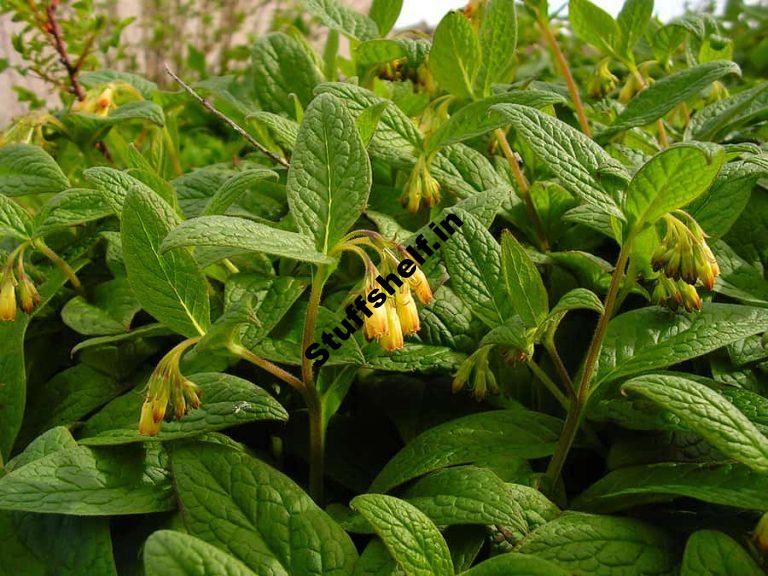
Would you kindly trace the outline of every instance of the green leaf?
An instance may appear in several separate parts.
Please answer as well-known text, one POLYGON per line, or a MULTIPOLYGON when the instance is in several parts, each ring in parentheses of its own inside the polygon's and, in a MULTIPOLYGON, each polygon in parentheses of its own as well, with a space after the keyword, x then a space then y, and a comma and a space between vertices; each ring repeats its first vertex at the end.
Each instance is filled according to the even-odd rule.
POLYGON ((716 141, 727 135, 728 132, 736 129, 764 113, 768 105, 768 81, 756 86, 710 104, 698 111, 692 118, 686 129, 686 137, 698 140, 716 141))
POLYGON ((131 190, 137 189, 146 194, 155 192, 142 182, 126 173, 109 167, 98 166, 84 170, 83 174, 86 180, 94 185, 96 189, 102 193, 103 199, 112 209, 115 214, 121 215, 126 197, 131 190))
POLYGON ((97 190, 83 189, 70 189, 56 195, 45 204, 36 219, 40 224, 35 232, 39 235, 44 235, 57 230, 112 216, 114 212, 112 204, 107 201, 103 192, 97 190))
POLYGON ((245 170, 236 174, 227 180, 222 185, 210 199, 202 213, 203 216, 224 214, 230 206, 238 201, 243 194, 252 189, 255 183, 259 182, 266 179, 275 180, 279 177, 274 171, 258 168, 254 168, 245 170))
POLYGON ((453 576, 453 565, 448 546, 437 528, 430 519, 412 505, 391 496, 379 494, 364 494, 353 499, 350 504, 352 508, 358 510, 372 525, 392 556, 407 576, 453 576))
POLYGON ((763 570, 758 566, 746 550, 732 538, 722 532, 714 530, 699 530, 691 535, 686 545, 680 572, 681 576, 726 576, 730 575, 749 576, 760 576, 764 574, 763 570))
POLYGON ((32 220, 28 213, 19 205, 8 197, 0 193, 0 237, 7 236, 26 241, 34 234, 34 228, 32 220))
POLYGON ((613 124, 598 134, 596 138, 602 140, 622 131, 635 127, 646 125, 660 118, 679 104, 694 96, 713 82, 729 74, 740 74, 740 69, 738 65, 730 61, 718 60, 688 68, 660 79, 649 87, 638 94, 628 103, 624 110, 616 119, 613 124))
POLYGON ((510 123, 559 180, 566 190, 599 213, 622 218, 621 212, 609 191, 609 179, 628 181, 629 177, 624 168, 591 139, 562 121, 542 113, 532 107, 510 104, 501 104, 491 108, 505 115, 510 123))
POLYGON ((269 129, 270 133, 282 147, 290 149, 294 147, 299 127, 298 123, 293 120, 280 115, 264 111, 256 111, 246 115, 246 119, 252 119, 269 129))
POLYGON ((502 235, 501 244, 501 258, 502 272, 507 294, 515 311, 528 327, 537 327, 546 318, 549 308, 547 292, 540 275, 536 267, 525 249, 509 231, 505 231, 502 235))
POLYGON ((572 504, 577 509, 608 513, 657 501, 664 501, 678 497, 693 498, 713 504, 752 510, 764 510, 768 504, 768 477, 740 464, 707 462, 703 463, 665 463, 627 467, 609 473, 582 493, 572 504))
POLYGON ((480 65, 481 59, 481 50, 479 41, 468 19, 459 11, 452 11, 445 15, 435 30, 429 60, 429 65, 435 79, 440 86, 453 95, 462 99, 470 99, 474 98, 473 89, 480 65))
POLYGON ((184 222, 169 232, 161 244, 160 250, 164 254, 174 250, 179 251, 185 247, 195 246, 231 248, 251 252, 257 252, 304 261, 316 263, 330 263, 334 260, 317 251, 311 238, 302 234, 283 230, 247 219, 229 216, 202 216, 184 222))
POLYGON ((33 145, 23 144, 8 144, 0 148, 0 194, 12 197, 32 194, 57 193, 69 187, 69 181, 52 157, 41 148, 33 145))
POLYGON ((287 35, 279 32, 273 32, 257 40, 252 49, 252 72, 254 92, 258 101, 264 110, 283 113, 294 119, 296 111, 290 94, 295 94, 302 106, 306 107, 313 98, 313 89, 322 79, 316 65, 299 42, 287 35))
POLYGON ((681 208, 705 192, 712 184, 725 160, 725 153, 722 148, 706 148, 701 145, 677 145, 666 149, 654 156, 635 174, 626 192, 624 210, 628 225, 628 230, 638 232, 647 225, 652 225, 668 212, 681 208))
POLYGON ((126 103, 112 110, 105 116, 83 112, 71 112, 64 115, 62 120, 77 136, 90 137, 106 128, 135 120, 146 120, 157 126, 162 127, 166 124, 163 108, 155 102, 140 100, 126 103))
POLYGON ((7 462, 4 469, 6 473, 60 450, 77 447, 77 443, 67 428, 63 426, 57 426, 39 435, 30 443, 26 447, 22 452, 7 462))
POLYGON ((571 573, 600 576, 669 575, 676 573, 678 558, 676 542, 663 531, 648 524, 635 519, 592 515, 569 512, 540 527, 521 542, 515 551, 528 554, 550 561, 571 573))
POLYGON ((385 108, 390 104, 382 102, 362 111, 355 120, 356 125, 362 141, 363 145, 367 147, 376 131, 379 122, 385 108))
POLYGON ((365 367, 394 372, 426 372, 438 370, 447 371, 455 370, 466 358, 466 354, 441 346, 433 346, 413 343, 409 343, 402 349, 391 353, 382 350, 378 344, 370 343, 366 349, 365 361, 362 363, 365 367))
POLYGON ((477 93, 483 96, 489 95, 491 85, 508 82, 511 78, 515 61, 515 52, 517 41, 517 18, 514 0, 493 0, 485 5, 480 29, 478 34, 481 52, 481 65, 476 79, 477 93))
POLYGON ((623 56, 631 61, 635 60, 631 52, 637 43, 644 35, 652 16, 654 5, 654 0, 625 0, 622 8, 617 18, 617 22, 621 31, 622 43, 620 50, 622 56, 623 56))
POLYGON ((710 237, 721 237, 728 232, 747 206, 753 189, 759 179, 768 175, 768 168, 749 161, 741 160, 724 164, 718 176, 713 183, 711 187, 687 206, 686 210, 697 222, 710 237))
POLYGON ((520 505, 515 501, 516 493, 495 474, 488 469, 468 466, 448 468, 422 478, 406 492, 405 499, 425 514, 438 526, 449 526, 459 524, 499 525, 523 535, 527 533, 528 527, 520 505))
POLYGON ((403 572, 389 553, 386 547, 382 541, 377 538, 370 541, 364 550, 356 564, 354 569, 353 576, 403 576, 403 572))
POLYGON ((353 118, 339 100, 331 95, 322 94, 316 98, 305 112, 288 172, 287 190, 288 202, 300 232, 309 237, 314 237, 317 250, 327 255, 359 217, 367 203, 372 178, 370 163, 353 118))
POLYGON ((403 0, 373 0, 370 7, 368 16, 377 24, 378 30, 380 36, 385 36, 391 31, 399 16, 402 8, 403 0))
POLYGON ((674 314, 656 307, 645 308, 623 313, 610 321, 599 359, 595 383, 605 383, 636 374, 666 367, 705 354, 751 335, 768 331, 768 310, 741 305, 705 303, 700 314, 674 314))
POLYGON ((129 342, 144 338, 165 336, 169 336, 175 333, 160 323, 152 323, 137 328, 131 331, 120 334, 91 338, 80 342, 72 349, 71 354, 74 355, 83 350, 92 348, 109 347, 122 342, 129 342))
POLYGON ((572 573, 565 570, 552 563, 537 557, 516 553, 507 553, 495 556, 478 564, 469 570, 461 574, 465 576, 567 576, 572 573))
POLYGON ((495 455, 504 455, 508 457, 539 458, 551 454, 561 429, 561 420, 540 413, 519 409, 511 409, 478 413, 447 422, 427 430, 409 442, 380 472, 370 487, 372 492, 386 492, 403 483, 432 471, 449 466, 475 463, 495 455))
POLYGON ((616 54, 624 43, 622 30, 617 22, 606 12, 588 0, 570 0, 568 7, 568 18, 574 32, 579 39, 601 49, 607 54, 616 54))
POLYGON ((501 248, 488 230, 473 216, 461 210, 455 210, 463 223, 459 233, 451 237, 443 248, 445 263, 449 273, 453 290, 488 327, 492 328, 502 323, 512 315, 512 306, 507 296, 497 289, 502 278, 501 248))
POLYGON ((145 99, 149 99, 158 88, 156 84, 138 75, 127 72, 105 69, 102 70, 85 72, 79 76, 79 79, 84 86, 88 88, 93 88, 115 82, 122 83, 126 83, 137 89, 145 99))
POLYGON ((172 510, 175 506, 169 472, 164 467, 165 456, 159 449, 137 446, 114 449, 100 448, 94 449, 81 446, 57 451, 13 471, 0 479, 0 510, 14 510, 41 513, 73 514, 83 516, 97 516, 150 513, 172 510))
POLYGON ((374 20, 341 4, 338 0, 302 0, 302 4, 307 8, 309 12, 319 17, 326 26, 357 40, 370 40, 379 36, 378 26, 374 20))
POLYGON ((203 335, 210 324, 207 284, 191 255, 183 249, 176 249, 161 254, 160 245, 167 234, 179 224, 178 218, 169 205, 153 192, 137 187, 129 191, 123 208, 121 234, 124 259, 129 281, 134 294, 145 310, 165 325, 188 337, 203 335))
POLYGON ((77 332, 84 335, 106 335, 122 333, 128 331, 134 316, 141 308, 125 278, 118 278, 96 286, 93 290, 90 302, 81 296, 77 296, 66 303, 61 312, 62 319, 65 324, 77 332))
POLYGON ((257 576, 254 572, 238 560, 219 549, 199 539, 184 533, 168 530, 160 530, 151 534, 144 546, 144 565, 147 576, 209 576, 214 574, 225 576, 257 576))
POLYGON ((759 472, 768 472, 768 440, 745 415, 738 411, 727 399, 708 387, 692 380, 670 375, 647 375, 634 378, 623 385, 623 390, 640 394, 654 401, 677 416, 688 428, 699 435, 729 458, 736 460, 759 472))
POLYGON ((505 93, 489 96, 479 101, 470 103, 458 110, 429 137, 426 143, 426 153, 430 153, 445 147, 486 133, 507 124, 506 116, 492 109, 493 105, 506 103, 537 107, 543 107, 564 102, 564 98, 556 93, 537 90, 525 90, 505 93))
POLYGON ((145 395, 145 390, 141 386, 116 399, 87 421, 82 431, 80 444, 93 446, 125 444, 139 442, 165 441, 191 437, 255 421, 287 421, 288 415, 284 408, 263 389, 243 379, 226 374, 210 372, 191 375, 189 379, 202 389, 202 404, 199 409, 191 410, 183 419, 165 422, 157 436, 149 437, 139 435, 137 421, 145 395))
POLYGON ((175 447, 172 454, 172 466, 185 526, 191 534, 235 556, 257 574, 309 574, 342 576, 350 573, 358 556, 347 534, 291 480, 273 468, 241 451, 221 446, 197 443, 175 447))

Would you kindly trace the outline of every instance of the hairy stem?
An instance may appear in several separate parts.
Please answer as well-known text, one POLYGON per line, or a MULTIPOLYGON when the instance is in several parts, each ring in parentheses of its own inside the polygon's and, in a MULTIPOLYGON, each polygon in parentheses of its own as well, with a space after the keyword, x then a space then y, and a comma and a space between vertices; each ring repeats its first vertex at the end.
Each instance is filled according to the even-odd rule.
POLYGON ((572 100, 582 132, 590 138, 592 134, 576 82, 574 80, 568 62, 557 41, 551 29, 549 21, 546 14, 539 14, 539 23, 544 35, 546 41, 553 53, 558 67, 564 78, 572 100))
POLYGON ((206 109, 228 125, 254 147, 274 162, 285 167, 289 166, 288 161, 270 151, 260 142, 253 137, 243 128, 222 112, 215 108, 211 102, 202 96, 173 72, 167 64, 165 66, 166 71, 179 85, 202 105, 206 109))
POLYGON ((528 216, 534 227, 539 246, 542 251, 549 251, 549 244, 543 229, 541 222, 537 213, 530 194, 530 186, 505 135, 504 131, 499 128, 495 132, 498 141, 512 171, 519 190, 520 195, 525 205, 528 216))
POLYGON ((567 392, 570 398, 574 398, 576 395, 572 380, 554 343, 553 337, 549 334, 544 341, 544 346, 554 365, 563 386, 567 392))
POLYGON ((604 303, 604 310, 599 319, 588 350, 574 400, 571 404, 553 456, 548 466, 545 476, 552 487, 560 475, 577 433, 589 395, 589 388, 608 325, 614 310, 617 297, 624 275, 634 237, 630 235, 621 248, 604 303))
POLYGON ((67 262, 51 249, 45 243, 42 239, 39 239, 34 242, 34 247, 44 255, 65 274, 72 285, 78 292, 82 292, 82 286, 74 270, 69 266, 67 262))

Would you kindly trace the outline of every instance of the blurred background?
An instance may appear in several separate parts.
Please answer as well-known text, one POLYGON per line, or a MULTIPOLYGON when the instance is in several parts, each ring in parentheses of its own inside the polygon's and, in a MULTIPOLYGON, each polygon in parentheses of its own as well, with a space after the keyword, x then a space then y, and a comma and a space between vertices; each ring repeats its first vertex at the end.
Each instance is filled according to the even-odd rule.
MULTIPOLYGON (((136 72, 162 85, 170 84, 162 66, 166 61, 185 78, 196 80, 227 74, 245 66, 249 56, 249 47, 256 37, 271 29, 297 30, 321 47, 324 29, 317 26, 301 7, 300 0, 92 0, 66 1, 0 0, 0 126, 7 125, 12 118, 43 106, 56 98, 54 70, 58 65, 55 54, 39 46, 44 40, 35 31, 35 18, 45 19, 45 10, 54 5, 63 27, 63 35, 70 44, 69 51, 74 54, 86 54, 82 70, 105 68, 136 72)), ((742 22, 747 31, 754 28, 752 22, 768 23, 768 0, 656 0, 655 15, 665 22, 691 11, 718 14, 732 27, 742 22)), ((405 0, 396 28, 432 29, 447 11, 464 6, 468 0, 405 0)), ((746 57, 768 65, 768 38, 758 38, 751 42, 757 52, 746 57)), ((623 0, 593 0, 614 16, 622 6, 623 0)), ((550 1, 550 10, 557 15, 567 15, 567 2, 550 1)), ((341 0, 346 4, 365 12, 370 0, 341 0)), ((764 34, 768 27, 761 24, 758 28, 764 34)))

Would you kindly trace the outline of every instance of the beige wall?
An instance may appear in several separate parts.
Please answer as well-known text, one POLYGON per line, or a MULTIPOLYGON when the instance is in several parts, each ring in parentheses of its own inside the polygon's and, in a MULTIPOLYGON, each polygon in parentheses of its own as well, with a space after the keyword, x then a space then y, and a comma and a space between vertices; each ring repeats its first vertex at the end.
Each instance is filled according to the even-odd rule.
MULTIPOLYGON (((26 111, 26 105, 18 102, 16 95, 12 90, 13 85, 21 85, 53 103, 58 99, 44 82, 32 77, 22 77, 13 70, 9 69, 0 74, 0 127, 6 126, 12 119, 26 111)), ((242 5, 248 5, 247 20, 240 33, 233 39, 234 43, 248 42, 248 36, 262 34, 269 26, 274 12, 275 0, 232 0, 242 5)), ((161 18, 167 25, 178 27, 178 38, 187 38, 195 34, 202 24, 196 20, 184 20, 171 13, 152 15, 142 14, 142 0, 129 0, 115 2, 120 17, 153 18, 161 18)), ((146 44, 141 37, 141 28, 136 21, 124 31, 123 39, 133 45, 139 58, 136 73, 144 74, 149 70, 157 71, 162 64, 163 54, 147 49, 146 44)), ((11 36, 18 27, 6 14, 0 17, 0 57, 7 58, 12 62, 18 62, 18 57, 11 44, 11 36)), ((370 0, 342 0, 344 4, 357 7, 361 12, 370 4, 370 0)), ((208 56, 209 62, 215 62, 218 55, 214 49, 208 56)), ((170 6, 174 5, 173 0, 167 0, 164 4, 170 6)))

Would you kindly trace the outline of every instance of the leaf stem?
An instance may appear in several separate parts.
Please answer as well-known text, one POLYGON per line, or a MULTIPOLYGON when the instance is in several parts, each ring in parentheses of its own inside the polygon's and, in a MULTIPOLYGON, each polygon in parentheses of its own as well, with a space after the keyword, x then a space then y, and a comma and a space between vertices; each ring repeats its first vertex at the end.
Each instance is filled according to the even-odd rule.
POLYGON ((576 392, 571 378, 556 347, 553 339, 551 335, 548 335, 544 341, 544 346, 554 365, 563 386, 571 399, 575 398, 576 392))
POLYGON ((614 310, 618 293, 621 286, 634 238, 631 233, 621 248, 604 303, 604 310, 599 319, 588 350, 574 400, 571 404, 560 436, 553 455, 545 474, 550 486, 554 486, 561 473, 565 462, 575 439, 590 392, 589 388, 609 322, 614 310))
POLYGON ((243 346, 231 342, 228 346, 229 351, 241 358, 263 369, 284 382, 291 386, 303 395, 305 392, 303 383, 297 378, 282 368, 271 362, 258 356, 243 346))
POLYGON ((82 292, 82 286, 75 272, 67 263, 67 262, 49 247, 45 243, 42 239, 36 239, 33 244, 34 248, 40 251, 44 255, 65 274, 72 285, 78 292, 82 292))
POLYGON ((518 185, 519 193, 525 205, 528 216, 534 227, 540 249, 545 252, 549 250, 549 244, 543 229, 541 222, 537 213, 530 194, 530 186, 505 135, 504 131, 498 128, 495 132, 498 141, 518 185))
POLYGON ((560 71, 564 78, 572 100, 582 132, 591 138, 592 134, 578 88, 570 70, 568 62, 557 41, 551 29, 549 21, 546 14, 539 14, 539 23, 547 42, 555 57, 556 62, 560 71))
POLYGON ((210 101, 202 96, 173 72, 167 64, 165 64, 166 71, 177 83, 206 109, 211 113, 227 124, 253 146, 272 161, 285 167, 289 166, 288 161, 270 151, 260 142, 253 137, 243 128, 225 114, 217 109, 210 101))
POLYGON ((569 410, 569 401, 556 384, 550 377, 533 359, 529 359, 527 363, 529 367, 534 374, 563 407, 565 410, 569 410))

